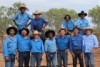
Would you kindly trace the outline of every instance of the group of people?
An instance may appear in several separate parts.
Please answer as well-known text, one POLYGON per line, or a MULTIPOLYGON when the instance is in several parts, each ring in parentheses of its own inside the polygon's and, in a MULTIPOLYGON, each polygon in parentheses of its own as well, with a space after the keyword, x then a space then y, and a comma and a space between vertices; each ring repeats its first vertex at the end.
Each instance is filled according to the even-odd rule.
POLYGON ((47 67, 56 67, 57 64, 58 66, 59 67, 63 67, 61 66, 67 67, 68 63, 68 52, 70 52, 72 56, 73 63, 73 67, 77 67, 77 59, 79 59, 80 67, 84 67, 84 60, 85 58, 85 63, 86 67, 95 67, 94 62, 94 53, 95 51, 98 47, 98 42, 97 38, 93 33, 93 29, 91 28, 89 28, 89 21, 84 17, 88 14, 83 11, 80 12, 82 13, 78 13, 79 18, 77 20, 75 24, 74 25, 74 21, 72 20, 70 15, 65 15, 64 20, 62 24, 60 30, 59 28, 57 36, 54 30, 47 30, 45 33, 45 28, 48 24, 48 23, 45 19, 41 17, 41 12, 37 11, 37 10, 33 13, 34 17, 34 18, 29 15, 26 11, 27 9, 25 5, 20 5, 19 7, 19 11, 13 18, 14 24, 15 22, 16 27, 10 26, 12 27, 7 28, 6 32, 8 35, 6 39, 4 40, 3 45, 3 55, 5 62, 5 67, 14 67, 15 61, 15 59, 18 59, 18 67, 29 67, 29 64, 31 67, 38 66, 36 67, 41 67, 42 56, 43 56, 45 52, 46 56, 46 58, 45 56, 47 63, 47 67), (30 31, 27 27, 30 25, 31 26, 31 30, 30 31), (31 31, 31 35, 30 37, 30 33, 31 31))

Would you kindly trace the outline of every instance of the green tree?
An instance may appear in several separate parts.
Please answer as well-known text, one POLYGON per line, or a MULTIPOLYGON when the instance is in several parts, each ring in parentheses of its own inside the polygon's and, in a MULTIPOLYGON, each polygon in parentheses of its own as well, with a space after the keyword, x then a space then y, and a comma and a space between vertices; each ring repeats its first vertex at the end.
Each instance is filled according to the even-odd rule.
POLYGON ((96 26, 94 27, 98 30, 100 30, 100 6, 97 6, 95 7, 90 10, 89 11, 89 16, 91 17, 92 21, 96 26))
POLYGON ((76 12, 73 10, 69 10, 64 8, 56 9, 58 8, 53 8, 48 11, 46 12, 43 12, 43 17, 45 17, 48 21, 49 22, 48 27, 50 29, 54 29, 56 31, 60 28, 61 24, 64 19, 64 17, 67 13, 68 14, 73 18, 71 19, 76 19, 78 17, 76 12))

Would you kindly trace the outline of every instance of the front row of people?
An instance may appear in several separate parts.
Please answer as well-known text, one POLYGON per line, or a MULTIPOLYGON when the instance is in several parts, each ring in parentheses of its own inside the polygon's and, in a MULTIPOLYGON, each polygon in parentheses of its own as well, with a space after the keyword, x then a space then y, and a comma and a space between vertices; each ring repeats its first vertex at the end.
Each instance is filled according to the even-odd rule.
POLYGON ((56 36, 55 37, 55 32, 53 30, 49 30, 45 33, 46 39, 44 44, 40 37, 40 33, 39 32, 35 30, 33 33, 33 37, 30 37, 29 34, 29 30, 24 28, 25 29, 21 29, 17 34, 17 29, 14 27, 9 27, 6 31, 8 35, 8 37, 4 40, 3 47, 3 54, 5 61, 5 67, 14 67, 15 59, 19 58, 18 59, 18 67, 23 67, 23 64, 25 67, 29 67, 29 63, 30 61, 30 66, 33 67, 35 66, 40 67, 41 65, 42 57, 45 51, 46 55, 47 65, 47 67, 56 67, 57 64, 58 66, 59 67, 63 67, 61 66, 67 67, 68 59, 68 53, 70 50, 73 60, 73 67, 76 67, 77 65, 77 59, 79 59, 80 67, 84 67, 83 56, 85 59, 85 61, 86 67, 94 67, 94 52, 95 50, 98 46, 98 41, 96 36, 92 34, 93 30, 91 28, 87 28, 85 31, 85 35, 81 36, 83 35, 78 34, 79 30, 78 28, 74 28, 73 32, 74 34, 74 35, 70 37, 66 35, 66 29, 62 28, 58 31, 60 33, 56 36), (58 61, 58 65, 56 61, 56 59, 58 61), (31 62, 30 60, 31 57, 31 62))

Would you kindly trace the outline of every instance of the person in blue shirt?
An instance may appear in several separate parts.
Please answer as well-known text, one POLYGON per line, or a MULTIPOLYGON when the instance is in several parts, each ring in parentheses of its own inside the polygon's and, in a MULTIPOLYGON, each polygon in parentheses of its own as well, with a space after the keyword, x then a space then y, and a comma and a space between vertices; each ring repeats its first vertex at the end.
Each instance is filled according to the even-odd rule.
POLYGON ((56 45, 56 41, 54 37, 55 36, 55 32, 53 30, 50 30, 46 31, 45 35, 47 38, 45 42, 45 47, 46 57, 47 63, 47 67, 56 67, 56 52, 57 48, 56 45))
POLYGON ((83 39, 82 35, 78 34, 79 30, 76 26, 74 29, 74 34, 71 38, 70 36, 70 51, 72 55, 73 61, 73 67, 77 67, 77 59, 79 59, 80 67, 84 67, 83 59, 84 47, 83 43, 83 39))
POLYGON ((72 34, 74 27, 74 22, 71 18, 71 16, 67 14, 66 16, 65 14, 64 20, 61 27, 67 29, 68 33, 71 34, 72 34))
POLYGON ((41 12, 37 10, 36 10, 34 14, 33 12, 33 14, 35 18, 31 20, 31 29, 34 33, 34 30, 36 30, 40 32, 41 32, 41 38, 43 41, 44 43, 45 39, 45 32, 44 34, 45 30, 45 26, 46 27, 48 23, 44 18, 40 17, 41 16, 41 12))
POLYGON ((59 35, 56 37, 57 49, 57 55, 58 63, 58 67, 63 67, 61 66, 67 67, 68 60, 68 56, 69 42, 69 37, 68 37, 64 34, 66 34, 66 29, 65 28, 61 28, 59 31, 59 35), (62 63, 63 61, 63 65, 62 63))
POLYGON ((33 34, 34 38, 32 40, 31 38, 30 45, 31 49, 30 47, 31 51, 31 65, 30 63, 31 67, 35 67, 35 63, 36 63, 36 67, 40 67, 41 66, 42 56, 44 52, 44 49, 43 42, 40 37, 40 34, 36 29, 33 34))
POLYGON ((15 36, 17 33, 17 29, 14 27, 9 27, 6 31, 6 32, 8 35, 8 37, 4 40, 2 50, 3 48, 3 55, 5 62, 5 67, 14 67, 15 59, 17 48, 17 38, 15 36))
POLYGON ((12 19, 17 27, 18 29, 19 30, 23 28, 27 28, 28 27, 30 23, 28 25, 29 20, 33 19, 32 18, 26 11, 27 10, 26 6, 21 4, 19 7, 19 11, 18 12, 12 19))
POLYGON ((98 47, 98 41, 97 37, 93 34, 93 29, 91 28, 86 28, 85 33, 85 35, 83 37, 83 43, 85 46, 85 51, 84 55, 86 67, 95 67, 94 60, 94 55, 95 51, 98 47))
POLYGON ((24 28, 20 30, 19 29, 19 34, 16 35, 17 39, 18 39, 17 42, 18 42, 17 47, 18 51, 17 49, 19 57, 18 63, 19 63, 18 67, 25 67, 29 67, 30 53, 30 43, 29 30, 25 28, 24 28), (23 65, 24 65, 25 66, 23 66, 23 65))
POLYGON ((89 21, 85 18, 87 15, 88 14, 83 11, 80 12, 82 13, 78 13, 79 18, 78 18, 76 22, 76 26, 80 29, 79 34, 83 34, 82 35, 84 34, 84 30, 88 27, 89 27, 89 21))

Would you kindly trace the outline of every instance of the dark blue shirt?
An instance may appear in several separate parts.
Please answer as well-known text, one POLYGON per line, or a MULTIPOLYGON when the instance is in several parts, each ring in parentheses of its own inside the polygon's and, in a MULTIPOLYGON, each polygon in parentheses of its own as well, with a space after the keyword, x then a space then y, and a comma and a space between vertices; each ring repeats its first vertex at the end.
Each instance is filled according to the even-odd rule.
POLYGON ((47 21, 46 20, 42 18, 38 18, 38 19, 35 18, 31 20, 31 30, 34 30, 41 31, 41 29, 42 29, 44 24, 47 24, 47 21))
POLYGON ((65 50, 69 48, 69 37, 65 36, 63 39, 61 36, 57 36, 56 38, 57 46, 58 50, 65 50))
POLYGON ((70 51, 73 52, 73 49, 77 48, 78 49, 82 49, 82 52, 84 52, 84 50, 83 39, 82 35, 78 35, 76 36, 72 36, 70 39, 70 51))

